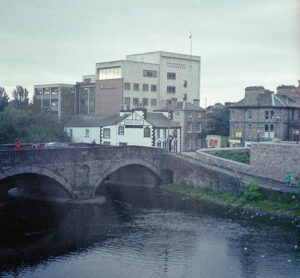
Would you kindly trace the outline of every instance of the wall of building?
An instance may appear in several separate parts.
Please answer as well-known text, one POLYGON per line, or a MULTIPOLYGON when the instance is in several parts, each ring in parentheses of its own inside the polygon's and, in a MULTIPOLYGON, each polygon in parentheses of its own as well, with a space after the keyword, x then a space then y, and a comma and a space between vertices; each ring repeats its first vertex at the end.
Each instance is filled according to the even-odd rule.
POLYGON ((72 142, 81 143, 92 143, 95 139, 95 143, 100 144, 100 128, 98 127, 66 127, 65 130, 68 134, 70 137, 71 135, 71 131, 69 130, 72 130, 72 142), (89 131, 89 135, 87 137, 86 134, 86 129, 90 130, 89 131))
POLYGON ((118 114, 121 109, 122 111, 123 95, 123 78, 117 78, 119 79, 96 80, 95 92, 95 114, 99 114, 103 115, 108 114, 118 114))

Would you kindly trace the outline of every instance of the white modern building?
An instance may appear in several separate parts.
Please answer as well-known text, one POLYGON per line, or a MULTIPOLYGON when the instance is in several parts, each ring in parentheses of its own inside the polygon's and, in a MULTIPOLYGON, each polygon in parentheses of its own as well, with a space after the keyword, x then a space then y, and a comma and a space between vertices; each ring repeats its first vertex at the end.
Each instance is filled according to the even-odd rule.
POLYGON ((95 142, 96 144, 113 145, 119 146, 126 145, 136 145, 162 148, 171 150, 175 152, 181 152, 181 127, 172 121, 164 113, 150 113, 145 109, 134 109, 131 111, 122 111, 118 114, 112 115, 77 115, 65 126, 65 130, 72 139, 72 142, 90 143, 95 142))
POLYGON ((89 77, 95 81, 96 93, 96 106, 95 108, 96 114, 109 114, 116 113, 122 109, 131 109, 137 107, 143 107, 150 111, 164 107, 166 100, 172 99, 183 100, 192 102, 200 100, 200 56, 189 55, 158 51, 148 53, 127 55, 125 60, 97 63, 96 68, 95 76, 89 77))

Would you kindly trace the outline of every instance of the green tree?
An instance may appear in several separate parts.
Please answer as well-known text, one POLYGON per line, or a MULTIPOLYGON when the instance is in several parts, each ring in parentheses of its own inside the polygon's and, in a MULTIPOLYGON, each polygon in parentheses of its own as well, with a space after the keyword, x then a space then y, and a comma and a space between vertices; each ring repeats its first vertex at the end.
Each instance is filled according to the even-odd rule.
POLYGON ((206 127, 206 134, 216 135, 229 136, 229 112, 226 108, 222 108, 214 111, 210 113, 207 113, 207 117, 208 119, 206 127))
POLYGON ((0 111, 3 111, 4 109, 8 104, 9 97, 8 96, 6 92, 4 87, 0 87, 0 111))
POLYGON ((22 87, 23 86, 16 86, 16 90, 15 88, 12 93, 13 97, 14 98, 13 103, 15 107, 20 109, 24 109, 28 108, 29 102, 28 94, 29 94, 27 89, 22 87))

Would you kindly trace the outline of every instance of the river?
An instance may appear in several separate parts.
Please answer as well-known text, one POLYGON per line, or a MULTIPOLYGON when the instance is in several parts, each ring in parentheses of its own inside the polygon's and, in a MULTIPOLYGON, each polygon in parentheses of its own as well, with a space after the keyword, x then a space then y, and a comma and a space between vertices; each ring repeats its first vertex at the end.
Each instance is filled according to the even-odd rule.
POLYGON ((100 193, 106 195, 107 202, 103 205, 91 204, 80 205, 50 204, 44 202, 5 198, 0 203, 0 277, 64 277, 109 277, 139 278, 148 277, 190 277, 225 278, 246 277, 253 278, 300 277, 300 223, 293 223, 268 216, 262 216, 201 201, 187 199, 175 194, 170 194, 158 190, 111 185, 100 193))

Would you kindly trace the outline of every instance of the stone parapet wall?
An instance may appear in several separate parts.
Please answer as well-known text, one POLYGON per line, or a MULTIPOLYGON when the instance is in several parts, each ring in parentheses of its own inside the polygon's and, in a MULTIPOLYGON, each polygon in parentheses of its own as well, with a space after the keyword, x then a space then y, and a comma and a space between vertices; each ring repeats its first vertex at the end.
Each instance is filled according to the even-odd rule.
POLYGON ((285 181, 285 176, 289 171, 293 177, 300 176, 300 144, 293 144, 282 142, 278 143, 254 143, 251 145, 250 158, 251 172, 255 175, 263 177, 270 178, 281 181, 285 181))

